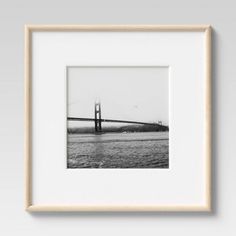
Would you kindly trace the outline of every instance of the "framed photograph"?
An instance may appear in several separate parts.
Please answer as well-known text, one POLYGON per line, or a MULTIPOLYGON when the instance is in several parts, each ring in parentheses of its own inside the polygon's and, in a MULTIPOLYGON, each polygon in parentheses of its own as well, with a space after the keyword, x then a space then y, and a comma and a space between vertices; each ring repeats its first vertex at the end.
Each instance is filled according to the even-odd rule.
POLYGON ((211 211, 211 29, 209 25, 31 25, 25 27, 25 147, 26 210, 31 211, 211 211))

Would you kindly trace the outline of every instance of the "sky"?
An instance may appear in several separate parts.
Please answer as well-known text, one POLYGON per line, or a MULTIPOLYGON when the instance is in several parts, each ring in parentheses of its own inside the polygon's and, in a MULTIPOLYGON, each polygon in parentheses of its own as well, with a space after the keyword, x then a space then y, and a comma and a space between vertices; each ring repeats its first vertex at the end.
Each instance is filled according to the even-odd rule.
MULTIPOLYGON (((96 100, 100 100, 101 103, 102 119, 113 119, 128 120, 144 122, 156 122, 161 121, 168 126, 168 100, 169 80, 168 67, 68 67, 67 76, 67 108, 68 116, 73 117, 94 118, 94 104, 96 100)), ((68 121, 68 127, 85 127, 94 126, 93 122, 75 121, 68 121)), ((116 125, 121 126, 121 124, 107 123, 103 123, 103 126, 108 125, 106 126, 116 125)))

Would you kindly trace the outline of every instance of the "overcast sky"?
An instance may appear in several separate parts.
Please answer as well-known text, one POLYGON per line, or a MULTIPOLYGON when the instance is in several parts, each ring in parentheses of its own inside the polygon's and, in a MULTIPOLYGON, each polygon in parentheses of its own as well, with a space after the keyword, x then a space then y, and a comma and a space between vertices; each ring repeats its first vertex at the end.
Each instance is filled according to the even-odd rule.
MULTIPOLYGON (((161 121, 165 124, 168 124, 168 67, 69 67, 67 75, 67 96, 68 116, 75 117, 94 118, 94 103, 96 99, 100 99, 101 102, 102 118, 107 119, 116 119, 137 121, 146 122, 156 122, 161 121)), ((93 122, 75 122, 69 121, 69 127, 76 126, 93 126, 93 122)))

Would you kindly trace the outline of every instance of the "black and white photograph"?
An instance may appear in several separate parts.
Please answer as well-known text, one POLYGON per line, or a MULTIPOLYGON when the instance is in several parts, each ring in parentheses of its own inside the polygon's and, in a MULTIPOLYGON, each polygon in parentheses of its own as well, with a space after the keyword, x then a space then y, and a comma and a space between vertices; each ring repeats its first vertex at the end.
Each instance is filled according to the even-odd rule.
POLYGON ((67 168, 169 168, 169 149, 168 90, 168 67, 67 67, 67 168))

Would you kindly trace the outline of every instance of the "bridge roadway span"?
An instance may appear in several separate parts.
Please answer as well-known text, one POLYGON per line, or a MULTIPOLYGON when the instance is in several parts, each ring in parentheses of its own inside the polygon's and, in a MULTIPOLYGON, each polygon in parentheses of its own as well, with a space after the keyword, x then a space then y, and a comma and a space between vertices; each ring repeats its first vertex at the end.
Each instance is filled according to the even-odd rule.
MULTIPOLYGON (((145 125, 149 125, 164 126, 156 123, 149 123, 143 122, 133 121, 121 120, 105 119, 101 119, 101 122, 105 122, 120 123, 138 124, 145 125)), ((72 117, 68 117, 67 120, 74 121, 88 121, 95 122, 95 119, 93 118, 82 118, 72 117)), ((98 118, 97 120, 99 120, 98 118)))

